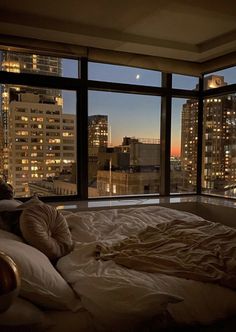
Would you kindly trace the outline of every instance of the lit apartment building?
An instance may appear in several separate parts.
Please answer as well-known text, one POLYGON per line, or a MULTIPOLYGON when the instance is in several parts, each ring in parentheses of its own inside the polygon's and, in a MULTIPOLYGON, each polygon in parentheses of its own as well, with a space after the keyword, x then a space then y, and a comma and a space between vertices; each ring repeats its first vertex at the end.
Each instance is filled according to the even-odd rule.
MULTIPOLYGON (((235 185, 236 175, 236 131, 235 127, 236 121, 236 97, 233 95, 225 95, 218 97, 208 98, 204 100, 203 129, 203 133, 202 186, 207 190, 221 190, 223 194, 226 190, 235 185)), ((196 183, 197 134, 197 117, 198 103, 193 100, 189 100, 183 105, 182 118, 181 153, 182 166, 188 178, 192 183, 196 183)), ((227 85, 224 81, 224 77, 215 75, 206 76, 204 83, 205 89, 213 88, 227 85)))
POLYGON ((22 91, 18 93, 18 99, 10 101, 9 108, 9 127, 8 138, 9 146, 8 181, 15 187, 15 196, 29 196, 29 183, 35 183, 44 179, 49 179, 59 175, 61 171, 69 170, 71 166, 76 160, 76 147, 75 132, 76 128, 75 115, 62 113, 62 107, 61 102, 55 99, 54 103, 44 95, 35 94, 27 92, 22 93, 22 91))
MULTIPOLYGON (((26 54, 8 51, 2 51, 0 57, 0 69, 4 71, 18 73, 30 73, 48 75, 61 76, 61 60, 57 58, 40 55, 30 54, 26 54)), ((4 147, 3 152, 0 157, 1 161, 0 162, 0 173, 8 179, 8 167, 9 143, 8 139, 9 135, 8 116, 10 102, 14 99, 14 90, 18 92, 23 88, 10 86, 6 84, 1 84, 1 105, 0 116, 3 128, 3 143, 2 143, 4 147)), ((44 89, 28 87, 24 87, 24 91, 26 91, 38 94, 44 94, 53 99, 57 97, 61 100, 61 91, 53 89, 44 89)))
POLYGON ((88 117, 88 146, 91 147, 106 147, 108 144, 108 116, 106 115, 93 115, 88 117))
POLYGON ((235 186, 236 176, 236 131, 235 127, 236 121, 236 97, 231 95, 229 96, 223 96, 215 98, 206 99, 205 104, 204 121, 205 125, 204 129, 203 152, 203 187, 209 190, 225 191, 235 186))
POLYGON ((179 176, 182 180, 182 191, 184 187, 186 191, 192 191, 196 187, 197 167, 197 153, 198 131, 198 101, 193 99, 191 100, 187 100, 182 109, 182 115, 181 122, 182 126, 181 137, 181 172, 177 173, 176 176, 180 175, 179 176))
POLYGON ((95 183, 96 182, 98 166, 98 154, 99 148, 108 146, 108 116, 106 115, 92 115, 88 117, 88 159, 89 157, 88 178, 89 186, 95 183))

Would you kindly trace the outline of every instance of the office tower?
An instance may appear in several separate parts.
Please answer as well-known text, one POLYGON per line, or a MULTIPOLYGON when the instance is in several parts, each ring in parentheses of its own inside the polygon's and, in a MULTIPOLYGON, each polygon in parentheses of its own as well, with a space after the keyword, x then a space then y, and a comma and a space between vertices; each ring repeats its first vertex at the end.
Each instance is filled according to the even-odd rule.
POLYGON ((196 186, 197 168, 197 153, 198 131, 198 101, 193 99, 191 100, 187 100, 185 104, 183 104, 182 113, 181 124, 182 128, 181 135, 181 169, 182 185, 187 191, 196 186))
POLYGON ((88 144, 89 148, 94 147, 104 147, 108 146, 108 116, 106 115, 92 115, 88 117, 88 144))
MULTIPOLYGON (((0 68, 4 71, 16 73, 29 73, 46 75, 61 76, 61 59, 42 55, 20 53, 8 51, 1 51, 1 63, 0 68)), ((4 131, 4 144, 7 148, 8 118, 8 104, 10 103, 11 99, 9 88, 9 85, 3 84, 1 87, 2 102, 1 113, 2 120, 4 131)), ((32 88, 28 87, 27 90, 36 93, 42 93, 52 97, 62 96, 60 90, 48 89, 32 88)), ((16 88, 19 91, 20 87, 16 88)))
MULTIPOLYGON (((0 145, 2 145, 2 151, 0 165, 0 174, 13 185, 18 196, 25 196, 29 195, 29 184, 33 181, 51 178, 59 174, 60 171, 65 171, 71 167, 71 163, 75 161, 75 116, 62 113, 63 102, 61 90, 50 89, 2 84, 1 89, 1 116, 2 132, 3 136, 0 145)), ((17 53, 4 50, 1 54, 1 69, 5 71, 17 73, 30 73, 46 75, 61 76, 61 59, 41 55, 17 53)))
MULTIPOLYGON (((235 126, 236 122, 236 97, 233 95, 224 95, 205 99, 204 101, 203 124, 202 165, 202 185, 205 190, 223 194, 232 187, 233 189, 236 178, 236 130, 235 126)), ((185 176, 193 183, 196 183, 197 140, 197 128, 198 121, 197 117, 198 109, 198 103, 193 100, 188 100, 183 106, 182 117, 181 152, 181 157, 182 169, 186 172, 185 176)), ((204 79, 204 88, 208 89, 227 85, 222 76, 214 75, 210 75, 204 79)))
POLYGON ((91 191, 91 187, 96 187, 97 174, 98 168, 98 153, 100 148, 108 146, 108 115, 92 115, 88 117, 88 175, 89 191, 91 191))
POLYGON ((15 187, 15 196, 28 196, 30 193, 30 184, 44 180, 49 180, 59 176, 63 172, 70 171, 71 166, 75 161, 76 150, 75 143, 75 115, 62 113, 62 106, 55 102, 48 101, 45 95, 40 95, 22 91, 18 93, 18 99, 12 100, 9 105, 8 119, 9 123, 8 144, 9 148, 8 157, 8 181, 15 187))
POLYGON ((235 185, 236 175, 236 126, 235 128, 236 120, 236 97, 233 95, 220 96, 206 99, 204 106, 205 111, 204 114, 204 133, 205 133, 203 141, 203 186, 205 189, 226 194, 227 190, 233 189, 235 185))

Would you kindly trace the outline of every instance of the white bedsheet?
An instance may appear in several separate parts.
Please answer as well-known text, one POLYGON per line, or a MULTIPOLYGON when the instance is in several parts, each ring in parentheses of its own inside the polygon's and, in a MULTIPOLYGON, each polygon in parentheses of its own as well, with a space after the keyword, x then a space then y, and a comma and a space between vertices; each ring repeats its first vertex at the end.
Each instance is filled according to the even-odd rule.
POLYGON ((197 323, 208 324, 216 320, 236 314, 236 292, 217 285, 158 274, 139 272, 116 265, 113 261, 104 261, 96 260, 94 254, 96 244, 101 241, 109 244, 139 232, 149 225, 153 226, 160 222, 177 219, 186 220, 202 220, 202 218, 186 212, 178 211, 157 206, 148 206, 150 207, 113 209, 72 213, 67 214, 66 218, 71 229, 73 238, 76 242, 75 249, 68 255, 58 261, 57 268, 63 276, 80 296, 84 307, 96 318, 107 324, 114 322, 122 321, 127 321, 133 316, 142 320, 153 316, 158 313, 162 299, 158 292, 172 294, 184 299, 182 302, 168 304, 168 311, 176 322, 187 324, 197 323))

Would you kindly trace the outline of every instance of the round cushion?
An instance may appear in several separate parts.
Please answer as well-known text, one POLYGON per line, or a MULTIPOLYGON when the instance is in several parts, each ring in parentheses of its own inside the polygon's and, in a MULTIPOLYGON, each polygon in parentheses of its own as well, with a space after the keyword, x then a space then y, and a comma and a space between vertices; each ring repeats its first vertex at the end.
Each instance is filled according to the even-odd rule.
POLYGON ((20 225, 20 229, 23 237, 28 243, 36 248, 45 254, 50 260, 54 260, 59 258, 65 255, 71 251, 73 247, 73 243, 70 231, 67 223, 63 215, 59 212, 53 207, 44 203, 39 205, 31 206, 23 210, 19 220, 20 225))

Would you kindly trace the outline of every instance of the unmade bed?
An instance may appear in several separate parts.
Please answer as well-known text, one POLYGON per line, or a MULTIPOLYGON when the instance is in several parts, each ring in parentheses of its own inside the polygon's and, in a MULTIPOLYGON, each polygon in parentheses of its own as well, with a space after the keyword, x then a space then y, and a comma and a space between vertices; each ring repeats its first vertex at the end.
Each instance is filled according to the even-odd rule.
MULTIPOLYGON (((31 301, 44 316, 44 323, 38 327, 50 331, 137 331, 158 331, 169 327, 188 326, 208 326, 220 321, 233 318, 236 313, 236 230, 226 226, 208 221, 190 213, 157 206, 138 207, 76 212, 61 211, 67 222, 74 242, 74 246, 72 251, 58 260, 55 267, 60 274, 74 292, 76 299, 70 300, 70 310, 49 308, 31 301)), ((0 245, 0 251, 5 248, 0 245)), ((20 296, 18 301, 24 300, 20 296)))

